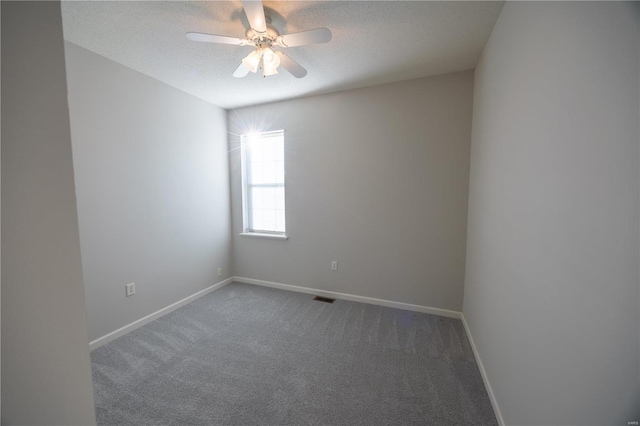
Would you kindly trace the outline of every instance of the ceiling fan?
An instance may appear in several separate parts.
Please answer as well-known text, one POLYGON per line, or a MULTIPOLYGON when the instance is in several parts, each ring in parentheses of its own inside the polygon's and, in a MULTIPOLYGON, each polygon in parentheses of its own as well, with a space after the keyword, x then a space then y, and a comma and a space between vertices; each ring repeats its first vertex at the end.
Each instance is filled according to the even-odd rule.
POLYGON ((325 28, 321 28, 289 34, 282 35, 270 24, 270 20, 265 15, 264 8, 261 0, 243 0, 242 4, 250 26, 246 33, 246 39, 218 35, 190 32, 186 34, 187 38, 194 41, 227 44, 242 46, 251 46, 255 48, 250 54, 245 57, 233 74, 234 77, 241 78, 246 76, 250 71, 256 73, 258 69, 262 68, 264 77, 278 73, 277 68, 281 65, 296 78, 303 78, 308 71, 280 50, 272 50, 276 47, 283 48, 330 42, 332 36, 331 31, 325 28))

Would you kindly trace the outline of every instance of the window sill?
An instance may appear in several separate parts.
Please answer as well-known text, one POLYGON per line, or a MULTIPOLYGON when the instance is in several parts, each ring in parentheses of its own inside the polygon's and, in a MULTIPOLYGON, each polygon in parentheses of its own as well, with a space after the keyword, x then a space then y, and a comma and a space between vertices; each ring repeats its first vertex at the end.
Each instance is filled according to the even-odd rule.
POLYGON ((272 234, 260 233, 256 233, 250 232, 252 233, 240 233, 240 236, 246 237, 261 238, 268 239, 283 240, 287 240, 289 236, 282 234, 272 234))

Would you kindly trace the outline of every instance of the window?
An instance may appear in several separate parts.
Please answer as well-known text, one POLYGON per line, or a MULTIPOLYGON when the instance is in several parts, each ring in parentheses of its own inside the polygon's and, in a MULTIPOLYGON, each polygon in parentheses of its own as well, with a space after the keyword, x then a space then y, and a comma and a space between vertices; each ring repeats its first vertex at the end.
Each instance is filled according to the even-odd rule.
POLYGON ((241 145, 243 188, 243 204, 244 224, 243 235, 266 236, 277 238, 285 238, 285 194, 284 171, 284 130, 271 132, 245 135, 241 135, 241 145))

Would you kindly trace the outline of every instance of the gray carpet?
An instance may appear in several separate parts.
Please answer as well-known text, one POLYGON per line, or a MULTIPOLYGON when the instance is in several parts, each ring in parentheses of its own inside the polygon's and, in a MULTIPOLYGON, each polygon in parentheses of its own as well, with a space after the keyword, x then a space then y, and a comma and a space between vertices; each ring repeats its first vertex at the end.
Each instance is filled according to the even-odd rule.
POLYGON ((497 424, 477 366, 460 320, 341 300, 331 304, 315 301, 309 295, 237 283, 233 283, 95 350, 91 353, 98 424, 210 425, 225 424, 248 425, 407 425, 418 424, 441 425, 493 425, 497 424))

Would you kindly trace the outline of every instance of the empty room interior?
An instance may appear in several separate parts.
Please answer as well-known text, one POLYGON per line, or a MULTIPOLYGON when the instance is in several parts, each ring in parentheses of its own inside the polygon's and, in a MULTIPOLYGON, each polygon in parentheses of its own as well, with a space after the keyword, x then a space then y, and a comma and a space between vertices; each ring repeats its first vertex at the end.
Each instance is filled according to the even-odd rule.
POLYGON ((3 425, 180 424, 291 425, 639 425, 640 417, 640 13, 639 2, 273 1, 89 1, 1 2, 1 416, 3 425))

